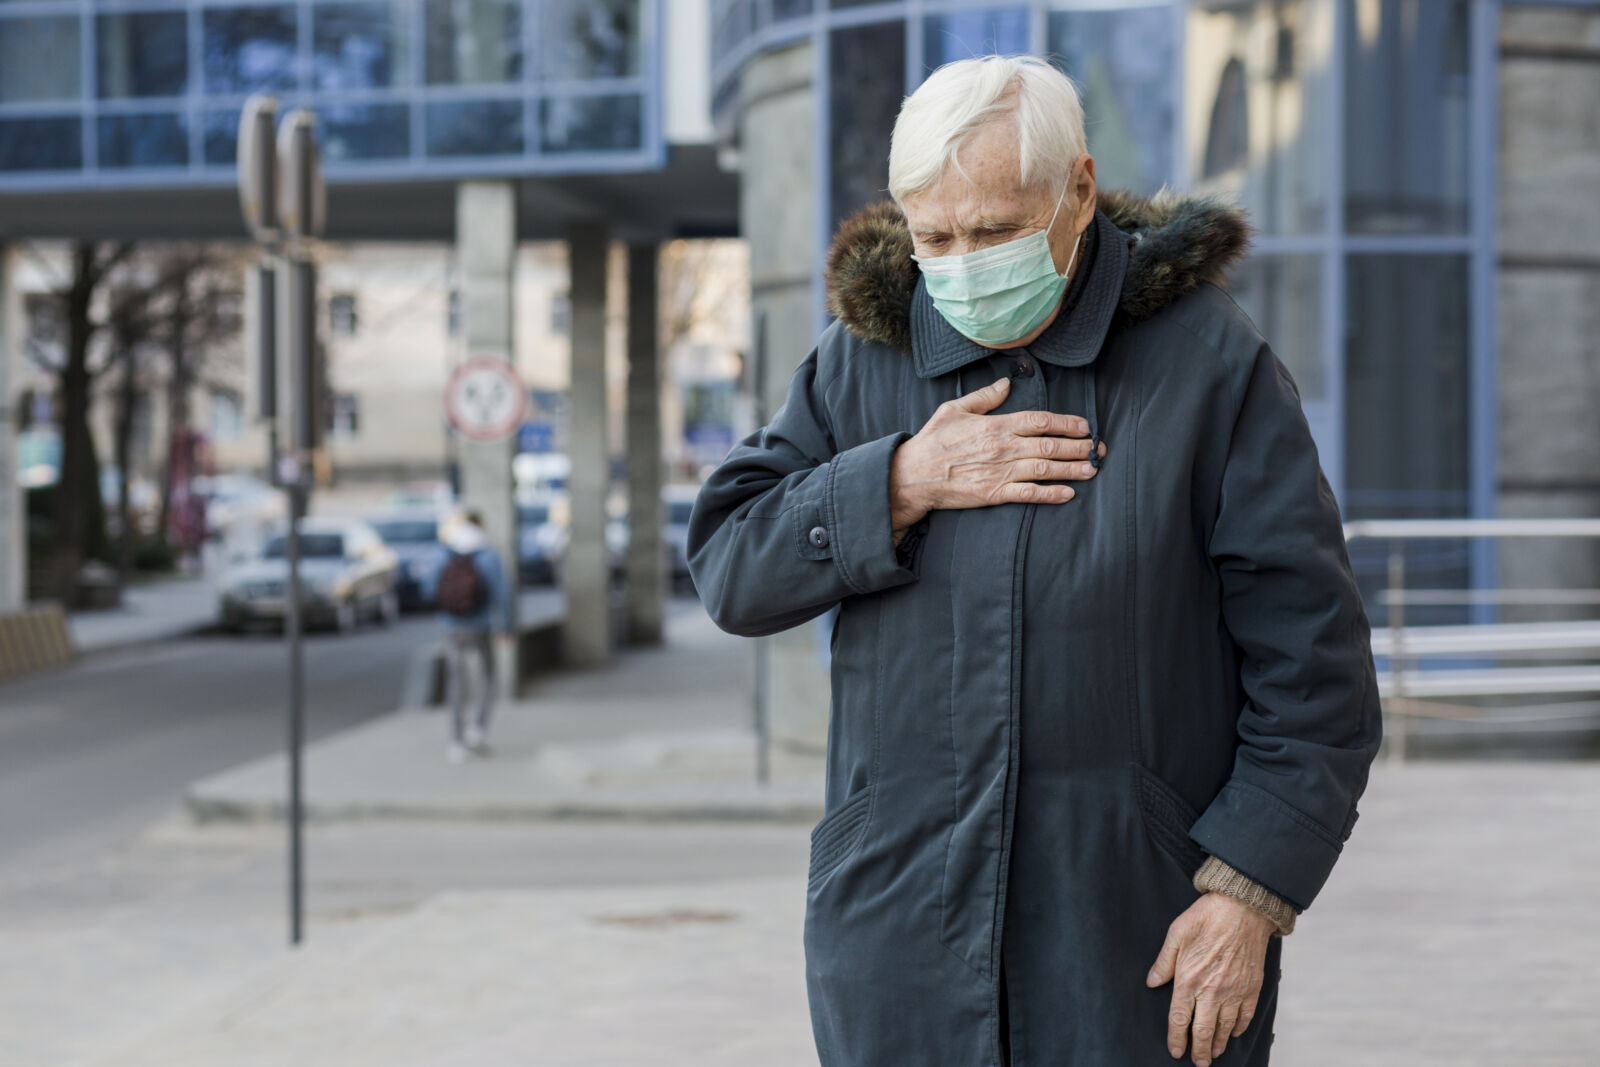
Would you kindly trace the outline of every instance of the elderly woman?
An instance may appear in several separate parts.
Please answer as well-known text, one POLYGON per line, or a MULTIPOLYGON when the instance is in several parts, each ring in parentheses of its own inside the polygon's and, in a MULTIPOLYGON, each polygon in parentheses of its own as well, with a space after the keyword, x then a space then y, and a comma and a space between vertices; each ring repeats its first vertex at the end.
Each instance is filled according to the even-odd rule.
POLYGON ((753 636, 786 629, 836 606, 825 816, 812 834, 805 941, 813 1030, 823 1064, 844 1067, 1131 1067, 1189 1056, 1195 1064, 1267 1064, 1282 940, 1321 889, 1350 831, 1381 730, 1366 620, 1329 490, 1288 372, 1217 282, 1245 248, 1246 225, 1234 210, 1212 202, 1099 194, 1072 83, 1039 60, 986 57, 941 67, 904 104, 892 136, 888 203, 844 223, 829 256, 829 297, 837 319, 799 369, 773 422, 738 445, 701 490, 689 531, 692 574, 714 619, 726 630, 753 636))

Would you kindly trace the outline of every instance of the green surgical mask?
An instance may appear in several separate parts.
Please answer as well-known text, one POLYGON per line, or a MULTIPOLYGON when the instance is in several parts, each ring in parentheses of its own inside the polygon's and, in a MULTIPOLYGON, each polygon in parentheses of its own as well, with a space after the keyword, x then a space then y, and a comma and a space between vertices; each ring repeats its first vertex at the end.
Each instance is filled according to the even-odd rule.
POLYGON ((1065 187, 1045 230, 961 255, 932 257, 912 257, 919 266, 934 306, 952 327, 967 338, 984 345, 998 346, 1020 339, 1038 328, 1062 299, 1082 235, 1075 241, 1066 272, 1056 274, 1048 237, 1064 199, 1065 187))

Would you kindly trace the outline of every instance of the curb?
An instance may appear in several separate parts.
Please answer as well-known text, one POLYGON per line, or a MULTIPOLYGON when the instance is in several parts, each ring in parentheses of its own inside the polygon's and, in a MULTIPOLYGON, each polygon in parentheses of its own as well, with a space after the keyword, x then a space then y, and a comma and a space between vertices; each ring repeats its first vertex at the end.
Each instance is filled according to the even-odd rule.
POLYGON ((214 618, 206 621, 145 633, 139 635, 85 646, 74 640, 74 646, 80 657, 96 656, 103 653, 123 651, 162 643, 168 641, 187 637, 218 634, 222 632, 220 625, 214 618))
MULTIPOLYGON (((511 802, 466 803, 346 800, 326 802, 307 797, 304 810, 306 821, 324 824, 355 821, 472 821, 495 822, 602 820, 647 822, 708 821, 814 823, 823 816, 821 780, 802 789, 789 786, 765 795, 740 789, 745 795, 719 795, 715 792, 674 796, 645 791, 543 794, 511 802)), ((279 823, 286 819, 286 802, 281 799, 244 799, 189 791, 183 805, 196 822, 279 823)))

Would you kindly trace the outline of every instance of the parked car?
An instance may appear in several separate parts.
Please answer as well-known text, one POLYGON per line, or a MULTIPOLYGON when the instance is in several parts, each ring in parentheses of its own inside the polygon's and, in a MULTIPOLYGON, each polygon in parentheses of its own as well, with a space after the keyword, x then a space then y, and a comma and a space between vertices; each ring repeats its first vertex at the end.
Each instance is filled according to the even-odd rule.
MULTIPOLYGON (((663 489, 663 549, 666 574, 675 592, 690 593, 694 592, 687 561, 687 528, 698 486, 672 485, 663 489)), ((618 498, 614 496, 607 504, 612 516, 608 519, 605 532, 606 547, 613 583, 620 586, 624 580, 628 545, 631 538, 629 518, 626 513, 616 514, 618 498)))
POLYGON ((440 520, 432 511, 395 512, 369 520, 379 537, 396 553, 399 562, 398 591, 401 610, 425 609, 432 606, 431 577, 442 565, 448 551, 439 539, 440 520))
MULTIPOLYGON (((387 624, 399 617, 399 559, 367 522, 351 519, 307 518, 300 523, 301 611, 306 628, 331 627, 341 631, 352 630, 365 617, 387 624)), ((232 566, 222 577, 219 604, 220 621, 225 630, 236 631, 255 621, 282 622, 288 602, 287 538, 280 530, 267 538, 258 556, 232 566)))
POLYGON ((266 482, 249 474, 236 473, 194 478, 192 484, 193 491, 205 499, 206 536, 208 540, 225 542, 232 545, 256 544, 269 530, 286 519, 286 505, 283 493, 266 482))
POLYGON ((667 486, 663 493, 664 511, 663 539, 670 554, 668 562, 668 575, 675 592, 693 593, 694 588, 687 560, 688 525, 699 486, 683 485, 667 486))
POLYGON ((404 483, 392 489, 388 496, 387 507, 394 511, 412 511, 425 510, 438 514, 451 507, 455 502, 450 483, 438 480, 426 480, 404 483))
POLYGON ((517 502, 518 536, 518 568, 520 581, 524 584, 553 584, 558 581, 568 542, 565 499, 556 493, 543 494, 524 494, 517 502))

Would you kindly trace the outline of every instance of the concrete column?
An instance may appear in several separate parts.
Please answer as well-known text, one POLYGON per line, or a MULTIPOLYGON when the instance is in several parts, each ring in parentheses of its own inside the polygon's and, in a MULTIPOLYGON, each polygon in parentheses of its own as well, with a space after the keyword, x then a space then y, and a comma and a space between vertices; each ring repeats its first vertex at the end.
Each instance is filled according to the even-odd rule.
MULTIPOLYGON (((1500 14, 1497 320, 1498 324, 1498 515, 1519 518, 1590 518, 1600 516, 1600 426, 1594 410, 1600 360, 1600 200, 1594 196, 1595 175, 1600 175, 1600 139, 1591 104, 1600 90, 1600 10, 1506 5, 1500 14)), ((1600 543, 1578 539, 1503 540, 1498 546, 1498 582, 1503 588, 1600 588, 1600 543)), ((1500 613, 1507 622, 1588 616, 1586 610, 1509 607, 1500 613)))
MULTIPOLYGON (((751 355, 765 364, 756 374, 765 384, 759 401, 763 422, 782 406, 792 373, 814 345, 817 331, 817 226, 814 189, 828 178, 818 172, 814 151, 819 92, 813 89, 814 52, 809 43, 762 55, 746 66, 741 77, 740 136, 742 167, 740 221, 751 250, 752 321, 766 324, 751 355)), ((812 623, 761 640, 769 644, 768 670, 762 685, 770 708, 774 742, 791 749, 816 750, 825 746, 830 695, 825 628, 812 623)))
POLYGON ((663 637, 666 576, 663 540, 661 391, 657 283, 659 255, 657 245, 630 246, 628 256, 628 363, 626 427, 630 538, 626 563, 628 640, 635 644, 659 644, 663 637))
POLYGON ((571 317, 570 354, 570 535, 564 569, 566 617, 563 635, 563 659, 570 665, 584 667, 604 666, 610 655, 609 602, 610 575, 605 535, 609 464, 605 355, 608 230, 603 224, 573 224, 568 231, 571 317))
MULTIPOLYGON (((514 355, 513 301, 517 227, 515 185, 504 181, 472 181, 457 186, 456 225, 462 336, 467 357, 490 356, 511 361, 514 355)), ((503 569, 513 589, 513 623, 514 629, 518 555, 513 473, 514 437, 495 441, 460 440, 461 506, 481 513, 489 541, 499 552, 503 569)), ((496 677, 502 698, 514 697, 521 671, 515 642, 497 644, 496 677)))
POLYGON ((26 518, 23 498, 18 482, 17 399, 14 385, 17 353, 20 348, 22 325, 19 303, 13 285, 12 254, 8 247, 0 243, 0 614, 23 608, 26 598, 25 550, 26 546, 26 518))

